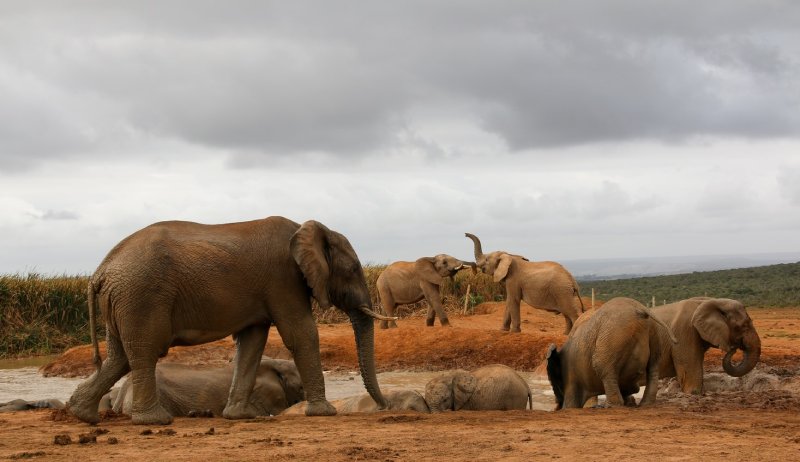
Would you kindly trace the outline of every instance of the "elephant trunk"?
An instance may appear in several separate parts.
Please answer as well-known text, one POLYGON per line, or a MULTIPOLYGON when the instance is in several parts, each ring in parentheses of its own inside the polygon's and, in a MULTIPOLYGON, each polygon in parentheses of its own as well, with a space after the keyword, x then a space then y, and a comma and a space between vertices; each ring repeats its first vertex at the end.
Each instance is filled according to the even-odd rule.
POLYGON ((754 329, 749 329, 742 339, 742 346, 743 358, 741 362, 737 365, 732 364, 731 358, 738 348, 734 347, 728 351, 723 359, 723 368, 725 372, 734 377, 740 377, 748 373, 754 368, 760 357, 761 344, 759 336, 754 329))
POLYGON ((481 243, 478 237, 470 233, 465 233, 465 236, 472 240, 474 245, 474 255, 477 263, 480 265, 480 262, 485 258, 482 249, 481 243))
POLYGON ((355 311, 350 314, 351 322, 354 332, 360 372, 366 389, 371 397, 378 405, 379 409, 387 409, 389 405, 387 401, 381 392, 377 379, 374 357, 374 326, 372 318, 361 311, 355 311))

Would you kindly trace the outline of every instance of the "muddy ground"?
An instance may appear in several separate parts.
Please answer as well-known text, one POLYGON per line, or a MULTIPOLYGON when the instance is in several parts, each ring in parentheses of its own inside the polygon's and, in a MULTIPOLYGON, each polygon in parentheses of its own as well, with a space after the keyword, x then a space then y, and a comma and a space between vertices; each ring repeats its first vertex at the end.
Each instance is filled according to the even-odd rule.
MULTIPOLYGON (((722 354, 713 350, 706 355, 707 388, 706 396, 687 396, 674 391, 674 386, 665 381, 657 407, 637 409, 590 409, 561 411, 465 412, 424 415, 409 413, 387 413, 325 417, 273 417, 231 422, 220 418, 177 418, 171 426, 132 426, 128 417, 108 415, 97 427, 78 422, 61 412, 45 410, 0 414, 0 459, 93 460, 333 460, 535 460, 540 459, 637 460, 800 460, 800 308, 758 308, 749 310, 762 339, 762 360, 756 370, 739 380, 720 374, 722 354), (54 444, 67 436, 72 444, 54 444)), ((497 331, 502 313, 502 304, 485 304, 478 308, 482 315, 450 317, 455 328, 424 327, 424 318, 402 319, 398 329, 376 332, 376 361, 380 370, 443 370, 457 367, 468 368, 499 362, 523 370, 538 370, 548 343, 563 343, 563 318, 527 307, 523 309, 523 334, 508 334, 497 331)), ((326 370, 355 370, 356 361, 351 327, 344 325, 319 325, 323 365, 326 370)), ((233 355, 230 339, 203 346, 173 349, 164 360, 200 365, 227 362, 233 355)), ((74 375, 91 371, 89 348, 75 348, 44 369, 46 374, 74 375)), ((279 358, 289 355, 273 328, 266 353, 279 358)))

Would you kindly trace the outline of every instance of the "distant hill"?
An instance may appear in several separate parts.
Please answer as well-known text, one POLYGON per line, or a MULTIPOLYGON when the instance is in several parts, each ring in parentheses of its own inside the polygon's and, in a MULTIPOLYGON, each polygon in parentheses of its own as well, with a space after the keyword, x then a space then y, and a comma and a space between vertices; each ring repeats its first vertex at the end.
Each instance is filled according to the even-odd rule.
POLYGON ((696 296, 707 296, 737 299, 749 306, 800 306, 800 262, 756 267, 658 276, 605 280, 589 279, 578 277, 582 295, 588 296, 594 287, 596 297, 605 300, 619 296, 631 297, 649 306, 654 296, 657 304, 668 303, 696 296))

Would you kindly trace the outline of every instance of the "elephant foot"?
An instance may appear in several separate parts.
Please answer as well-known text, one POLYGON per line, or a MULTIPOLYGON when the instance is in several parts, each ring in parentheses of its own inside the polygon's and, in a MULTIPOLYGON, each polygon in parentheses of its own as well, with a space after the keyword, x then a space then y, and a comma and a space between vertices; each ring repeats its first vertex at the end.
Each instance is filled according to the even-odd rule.
POLYGON ((441 325, 444 327, 451 327, 451 325, 449 321, 449 319, 445 319, 441 320, 441 325))
POLYGON ((305 415, 308 416, 331 416, 336 415, 337 411, 327 400, 309 402, 306 408, 305 415))
POLYGON ((507 332, 511 329, 507 326, 502 326, 500 329, 501 332, 507 332))
POLYGON ((224 418, 233 420, 240 419, 250 419, 255 418, 257 415, 256 409, 249 405, 230 404, 230 402, 223 411, 222 415, 224 418))
POLYGON ((138 425, 167 425, 173 422, 173 416, 160 405, 156 405, 152 409, 142 412, 132 411, 132 423, 138 425))
POLYGON ((426 319, 426 326, 430 327, 434 326, 435 319, 431 318, 432 319, 426 319))
POLYGON ((509 332, 514 333, 519 333, 521 332, 521 328, 519 327, 514 327, 509 330, 509 332))
POLYGON ((100 420, 98 412, 96 408, 94 409, 90 406, 82 406, 76 403, 72 399, 66 404, 66 408, 70 414, 71 414, 82 421, 91 424, 97 424, 100 420))

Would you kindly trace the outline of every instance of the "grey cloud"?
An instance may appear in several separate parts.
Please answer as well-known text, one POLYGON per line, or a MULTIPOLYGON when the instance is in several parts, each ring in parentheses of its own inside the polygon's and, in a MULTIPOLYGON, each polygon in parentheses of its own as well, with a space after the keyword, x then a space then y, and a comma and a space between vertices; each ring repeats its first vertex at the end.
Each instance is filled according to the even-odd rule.
POLYGON ((794 167, 784 166, 777 178, 778 187, 781 196, 794 206, 800 206, 800 166, 794 167))
POLYGON ((118 147, 113 137, 83 140, 81 132, 105 133, 126 128, 152 136, 222 149, 233 157, 231 166, 248 167, 275 156, 318 153, 339 157, 364 156, 399 146, 415 107, 447 104, 465 108, 464 120, 477 120, 484 129, 500 136, 511 150, 637 139, 677 142, 699 135, 754 137, 797 137, 800 133, 800 38, 800 7, 791 2, 621 2, 425 2, 202 2, 107 2, 76 5, 53 2, 4 3, 0 24, 3 58, 18 74, 0 70, 0 77, 13 80, 32 77, 62 93, 102 103, 103 111, 89 104, 76 120, 69 111, 42 116, 46 103, 24 111, 31 103, 28 92, 5 110, 16 115, 19 129, 4 138, 17 145, 6 162, 28 163, 36 156, 98 151, 97 143, 118 147), (48 133, 48 141, 34 134, 48 133))
POLYGON ((46 221, 51 220, 77 220, 81 217, 76 213, 71 211, 65 210, 47 210, 41 217, 41 219, 46 221))

